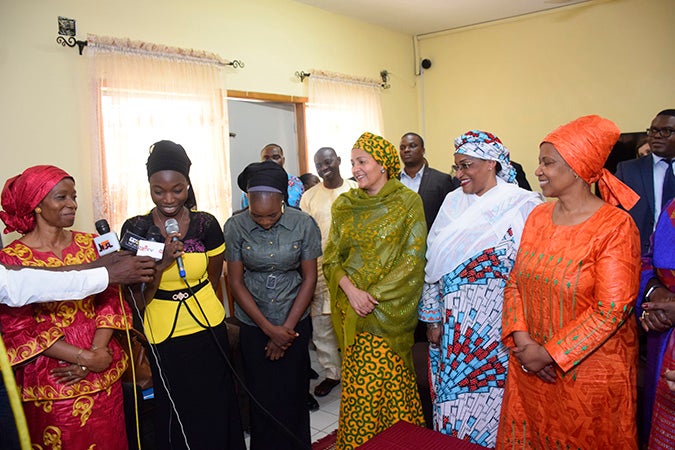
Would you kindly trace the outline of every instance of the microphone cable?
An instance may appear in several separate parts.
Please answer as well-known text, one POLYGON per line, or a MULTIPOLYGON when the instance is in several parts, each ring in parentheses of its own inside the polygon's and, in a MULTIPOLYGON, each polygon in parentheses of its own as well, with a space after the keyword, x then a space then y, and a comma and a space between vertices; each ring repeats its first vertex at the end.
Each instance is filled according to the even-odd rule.
POLYGON ((140 426, 139 412, 137 398, 137 390, 135 366, 134 361, 135 361, 135 357, 133 353, 133 349, 130 332, 130 328, 124 306, 124 300, 121 287, 118 287, 118 294, 122 311, 123 318, 125 329, 125 335, 129 351, 129 363, 131 367, 132 374, 134 405, 135 419, 136 437, 139 450, 141 449, 140 426))
MULTIPOLYGON (((168 383, 165 378, 162 367, 160 363, 161 359, 153 343, 148 343, 152 355, 158 370, 158 375, 167 394, 172 409, 175 414, 183 439, 187 449, 190 450, 191 448, 188 441, 184 426, 169 387, 168 383)), ((150 322, 147 327, 143 316, 139 308, 132 289, 129 285, 128 287, 129 292, 132 299, 132 303, 142 325, 144 334, 147 334, 148 328, 153 341, 155 341, 150 322)), ((141 289, 141 293, 144 297, 144 289, 141 289)), ((169 433, 169 439, 171 439, 171 433, 169 433)))

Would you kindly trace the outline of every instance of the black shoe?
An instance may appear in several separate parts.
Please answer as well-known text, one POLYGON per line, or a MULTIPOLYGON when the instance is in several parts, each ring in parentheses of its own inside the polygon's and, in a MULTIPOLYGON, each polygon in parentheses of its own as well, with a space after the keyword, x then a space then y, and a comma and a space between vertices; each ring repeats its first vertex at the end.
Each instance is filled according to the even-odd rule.
POLYGON ((312 368, 310 366, 309 373, 309 378, 313 380, 319 378, 319 374, 312 368))
POLYGON ((307 404, 309 411, 312 412, 319 410, 319 404, 317 400, 313 397, 311 393, 308 393, 307 404))

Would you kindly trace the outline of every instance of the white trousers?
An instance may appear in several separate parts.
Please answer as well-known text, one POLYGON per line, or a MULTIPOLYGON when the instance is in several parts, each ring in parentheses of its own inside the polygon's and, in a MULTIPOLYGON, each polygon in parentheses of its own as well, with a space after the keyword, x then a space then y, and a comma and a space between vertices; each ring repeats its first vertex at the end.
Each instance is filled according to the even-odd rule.
POLYGON ((330 314, 322 314, 311 317, 313 329, 312 339, 316 349, 318 361, 325 371, 325 377, 337 380, 341 380, 341 355, 338 349, 338 345, 330 314))

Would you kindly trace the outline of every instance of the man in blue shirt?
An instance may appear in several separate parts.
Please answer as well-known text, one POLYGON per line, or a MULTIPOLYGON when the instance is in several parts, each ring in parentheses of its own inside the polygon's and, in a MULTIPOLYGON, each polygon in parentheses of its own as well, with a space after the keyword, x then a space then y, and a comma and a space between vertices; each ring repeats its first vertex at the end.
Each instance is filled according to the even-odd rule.
MULTIPOLYGON (((299 177, 289 174, 288 175, 288 206, 299 208, 300 200, 304 190, 303 184, 299 177)), ((265 146, 261 151, 261 161, 269 160, 274 162, 284 168, 285 160, 282 148, 278 144, 270 143, 265 146)), ((248 199, 244 193, 242 193, 241 205, 242 209, 248 206, 248 199)))

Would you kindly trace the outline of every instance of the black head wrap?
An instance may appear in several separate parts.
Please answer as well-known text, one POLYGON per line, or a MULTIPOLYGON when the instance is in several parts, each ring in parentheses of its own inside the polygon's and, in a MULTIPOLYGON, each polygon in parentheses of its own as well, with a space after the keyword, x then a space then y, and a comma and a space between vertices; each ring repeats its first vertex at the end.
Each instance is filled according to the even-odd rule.
POLYGON ((263 161, 249 164, 240 174, 237 179, 238 185, 243 192, 256 191, 278 192, 283 194, 285 203, 288 203, 288 176, 286 171, 279 165, 271 161, 263 161))
POLYGON ((146 164, 148 179, 155 173, 164 170, 170 170, 178 172, 185 176, 188 184, 188 196, 185 205, 188 209, 192 209, 196 207, 196 199, 194 191, 189 175, 191 162, 184 148, 180 145, 168 140, 163 140, 155 143, 150 147, 150 153, 146 164))

